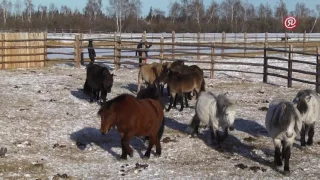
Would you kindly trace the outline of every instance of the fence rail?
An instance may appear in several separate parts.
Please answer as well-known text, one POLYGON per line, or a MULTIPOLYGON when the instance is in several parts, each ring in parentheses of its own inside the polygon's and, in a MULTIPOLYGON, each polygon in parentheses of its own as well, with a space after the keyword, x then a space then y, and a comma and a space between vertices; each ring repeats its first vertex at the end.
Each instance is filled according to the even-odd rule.
MULTIPOLYGON (((221 41, 201 41, 200 33, 197 33, 197 37, 195 42, 182 42, 176 41, 178 36, 173 32, 170 36, 164 37, 159 37, 147 36, 146 31, 140 37, 121 37, 114 33, 110 33, 110 37, 94 38, 88 38, 81 34, 76 34, 73 39, 48 37, 46 31, 38 37, 29 35, 22 39, 18 36, 14 38, 0 38, 0 54, 2 69, 7 69, 23 67, 36 67, 43 67, 44 63, 53 62, 74 62, 76 67, 80 67, 82 62, 88 62, 86 49, 88 48, 86 44, 89 39, 93 40, 95 45, 93 48, 98 56, 94 59, 101 61, 100 63, 106 63, 113 64, 115 69, 119 69, 123 64, 138 65, 138 58, 146 59, 146 52, 149 53, 148 59, 155 59, 161 62, 166 61, 186 60, 178 57, 194 57, 196 60, 188 60, 188 63, 205 64, 205 68, 201 68, 210 73, 210 78, 214 78, 214 72, 235 72, 262 75, 263 82, 267 83, 270 77, 275 77, 282 78, 287 80, 287 87, 292 87, 292 81, 315 85, 318 93, 320 90, 320 70, 319 51, 316 44, 305 41, 301 42, 289 41, 286 39, 282 43, 270 42, 270 38, 266 32, 262 42, 253 46, 251 42, 246 41, 249 39, 246 33, 243 34, 245 38, 243 42, 226 42, 226 34, 222 32, 221 41), (219 64, 239 66, 261 67, 263 71, 259 72, 244 70, 220 69, 219 64), (142 49, 137 49, 136 46, 139 41, 133 39, 142 39, 142 43, 148 41, 156 48, 146 49, 144 45, 142 49), (295 64, 301 64, 314 66, 315 72, 294 68, 295 64), (314 62, 299 60, 293 58, 293 54, 314 57, 314 62), (254 58, 256 62, 239 62, 227 59, 228 57, 247 58, 254 58), (313 81, 295 77, 295 73, 298 73, 315 77, 313 81), (273 60, 287 63, 287 67, 282 67, 272 64, 273 60), (311 52, 306 52, 306 47, 314 47, 315 50, 311 52), (270 72, 274 70, 278 70, 287 73, 286 75, 276 72, 270 72), (284 54, 284 57, 273 57, 277 53, 284 54), (134 52, 142 52, 142 56, 136 56, 134 52), (201 56, 209 57, 209 60, 201 60, 201 56), (66 41, 71 44, 57 43, 61 41, 66 41), (293 51, 293 46, 300 51, 293 51), (24 64, 24 66, 14 65, 11 64, 24 64), (33 62, 33 66, 29 65, 33 62)), ((5 33, 8 35, 2 34, 0 37, 13 36, 21 33, 5 33)), ((184 34, 182 38, 187 38, 184 34)), ((144 61, 140 64, 145 64, 144 61)))

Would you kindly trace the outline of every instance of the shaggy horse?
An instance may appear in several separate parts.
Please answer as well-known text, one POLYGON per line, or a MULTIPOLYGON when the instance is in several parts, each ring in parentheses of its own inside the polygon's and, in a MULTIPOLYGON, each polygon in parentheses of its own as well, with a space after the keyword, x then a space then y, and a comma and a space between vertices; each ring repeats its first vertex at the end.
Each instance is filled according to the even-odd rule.
MULTIPOLYGON (((203 78, 199 72, 194 71, 187 74, 183 74, 169 70, 168 74, 166 78, 167 84, 169 88, 170 86, 170 103, 168 109, 165 111, 169 111, 171 109, 173 102, 177 102, 176 101, 176 97, 178 99, 179 97, 181 105, 180 111, 183 111, 183 96, 185 93, 189 93, 193 91, 197 92, 196 93, 197 98, 200 92, 201 91, 205 91, 205 85, 203 79, 203 78)), ((186 106, 188 106, 187 97, 188 96, 185 96, 186 106)), ((175 107, 176 103, 174 103, 173 107, 174 105, 175 107)))
MULTIPOLYGON (((165 75, 169 70, 174 72, 178 72, 182 74, 187 74, 193 72, 199 72, 201 75, 204 82, 204 75, 203 70, 196 65, 193 65, 189 66, 184 64, 184 61, 178 60, 172 63, 169 68, 165 68, 164 66, 163 71, 165 75)), ((192 93, 186 93, 185 96, 187 95, 190 101, 192 99, 191 94, 192 93)), ((170 95, 170 87, 168 86, 167 85, 168 95, 170 95)), ((177 98, 176 100, 175 98, 175 104, 176 102, 177 98)), ((194 90, 193 93, 195 94, 194 90)), ((163 77, 162 79, 164 79, 163 77)), ((205 89, 204 90, 205 92, 205 89)))
POLYGON ((211 92, 201 92, 201 93, 196 103, 195 114, 188 129, 187 129, 192 135, 200 133, 198 132, 200 121, 209 126, 212 142, 213 142, 215 138, 218 144, 218 149, 221 149, 221 144, 228 135, 228 130, 233 130, 234 128, 233 124, 235 119, 236 112, 234 103, 231 102, 226 96, 221 94, 217 96, 211 92), (219 127, 222 127, 223 130, 225 134, 221 137, 219 133, 219 127))
POLYGON ((148 148, 145 154, 145 159, 150 157, 151 150, 154 144, 156 145, 156 156, 161 156, 160 134, 163 130, 164 126, 164 116, 163 109, 159 102, 155 100, 151 99, 146 99, 138 100, 133 95, 123 94, 118 96, 113 99, 108 101, 99 109, 98 114, 101 118, 101 125, 100 132, 105 135, 110 129, 111 127, 116 126, 120 134, 121 138, 122 153, 120 159, 127 159, 127 155, 133 158, 133 151, 129 144, 132 137, 137 136, 147 136, 150 138, 148 148))
POLYGON ((313 143, 313 137, 315 132, 314 130, 316 121, 320 120, 319 119, 320 113, 320 98, 318 94, 314 91, 307 89, 299 91, 293 101, 293 102, 297 107, 297 108, 301 114, 302 119, 303 123, 301 132, 300 133, 300 137, 301 146, 312 145, 313 143), (305 137, 307 135, 308 135, 308 139, 306 144, 305 137))
POLYGON ((147 84, 147 86, 154 84, 155 84, 158 89, 159 87, 159 91, 163 92, 163 79, 160 78, 160 75, 162 71, 163 67, 168 67, 170 64, 166 62, 162 64, 156 62, 152 62, 154 63, 144 65, 140 68, 138 76, 138 88, 137 92, 139 92, 141 88, 141 85, 143 81, 147 84))
POLYGON ((109 70, 107 68, 90 62, 88 66, 87 67, 87 75, 86 80, 84 86, 84 90, 90 97, 90 102, 93 102, 93 98, 99 99, 98 97, 101 90, 101 99, 103 100, 103 104, 106 100, 107 93, 110 93, 113 85, 113 74, 110 74, 109 70))
POLYGON ((302 120, 300 114, 298 110, 293 103, 282 99, 274 100, 270 103, 266 116, 265 124, 268 134, 272 137, 273 141, 275 147, 274 162, 276 166, 282 166, 282 159, 285 159, 284 170, 285 175, 290 173, 289 165, 289 161, 291 154, 291 148, 296 136, 300 132, 302 125, 302 120))

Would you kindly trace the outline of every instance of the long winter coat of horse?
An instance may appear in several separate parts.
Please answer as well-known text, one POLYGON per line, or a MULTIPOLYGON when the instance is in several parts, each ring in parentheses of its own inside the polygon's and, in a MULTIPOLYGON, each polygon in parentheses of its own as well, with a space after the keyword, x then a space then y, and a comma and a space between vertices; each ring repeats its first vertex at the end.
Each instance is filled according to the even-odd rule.
POLYGON ((320 113, 320 98, 318 94, 314 91, 309 89, 305 89, 307 90, 303 90, 299 91, 293 101, 294 104, 296 104, 298 109, 301 114, 302 119, 303 123, 301 132, 300 133, 300 137, 301 146, 311 145, 313 144, 313 140, 315 124, 319 119, 320 113), (308 139, 306 143, 305 139, 305 136, 308 135, 308 139))
POLYGON ((133 156, 133 151, 129 144, 131 138, 135 136, 148 136, 150 139, 148 148, 145 154, 146 159, 150 157, 151 150, 154 144, 156 145, 156 155, 160 156, 161 152, 161 147, 160 143, 161 135, 159 138, 159 133, 163 132, 164 124, 164 115, 163 108, 158 101, 151 99, 147 99, 137 100, 134 96, 127 94, 123 94, 118 96, 113 99, 108 101, 102 106, 98 112, 98 114, 101 118, 101 125, 100 132, 103 134, 107 133, 111 127, 116 126, 119 132, 121 137, 121 141, 122 151, 121 159, 127 159, 127 154, 131 157, 133 156))
POLYGON ((84 85, 85 92, 90 96, 90 102, 92 102, 95 95, 93 94, 97 93, 99 94, 100 90, 101 92, 101 98, 105 103, 106 101, 106 97, 108 92, 109 94, 113 85, 113 74, 110 74, 109 70, 107 68, 90 62, 90 63, 87 67, 87 74, 86 81, 84 85))
MULTIPOLYGON (((148 85, 155 84, 160 90, 160 84, 162 81, 162 79, 160 77, 161 71, 162 73, 162 68, 168 66, 167 62, 162 64, 154 62, 153 63, 144 65, 140 68, 138 76, 138 88, 137 92, 139 92, 143 81, 148 85)), ((163 86, 163 83, 162 84, 163 86)))
POLYGON ((236 112, 234 103, 229 100, 226 96, 221 94, 217 96, 211 92, 201 92, 196 103, 195 111, 195 115, 192 120, 190 126, 187 130, 194 136, 194 133, 198 134, 198 129, 201 122, 209 126, 212 140, 213 142, 215 137, 218 144, 218 148, 221 149, 221 143, 228 135, 228 130, 234 130, 233 124, 235 119, 236 112), (224 134, 222 137, 219 134, 219 127, 222 127, 224 134))
POLYGON ((268 133, 273 140, 275 148, 274 161, 275 165, 282 166, 282 159, 285 159, 284 172, 289 174, 290 170, 289 165, 289 161, 291 154, 291 148, 296 136, 300 132, 302 125, 302 121, 301 116, 298 110, 293 103, 282 99, 274 100, 270 103, 266 116, 265 125, 268 133))

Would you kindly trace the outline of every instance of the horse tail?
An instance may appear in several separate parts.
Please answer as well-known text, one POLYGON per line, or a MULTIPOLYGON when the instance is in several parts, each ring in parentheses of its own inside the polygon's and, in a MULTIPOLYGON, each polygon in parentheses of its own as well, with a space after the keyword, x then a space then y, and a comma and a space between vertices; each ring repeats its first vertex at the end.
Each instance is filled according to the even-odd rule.
POLYGON ((158 139, 161 140, 164 130, 165 122, 165 118, 164 116, 160 127, 158 131, 158 139))
POLYGON ((205 91, 205 81, 203 77, 203 82, 202 80, 200 91, 205 91))
POLYGON ((279 128, 283 131, 286 131, 286 134, 288 138, 292 137, 296 128, 295 129, 297 115, 294 108, 292 104, 288 103, 281 103, 280 106, 280 111, 276 117, 278 117, 278 119, 273 118, 273 126, 276 127, 281 127, 279 128), (292 126, 292 123, 294 123, 294 126, 292 126))

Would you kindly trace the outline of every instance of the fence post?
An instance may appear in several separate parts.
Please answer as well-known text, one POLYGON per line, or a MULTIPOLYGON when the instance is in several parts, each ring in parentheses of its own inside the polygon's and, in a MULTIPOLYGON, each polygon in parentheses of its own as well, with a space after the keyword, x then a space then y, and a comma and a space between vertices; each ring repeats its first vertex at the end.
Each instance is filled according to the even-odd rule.
POLYGON ((265 32, 265 43, 268 43, 268 32, 265 32))
MULTIPOLYGON (((142 36, 142 40, 143 44, 142 45, 142 49, 146 50, 146 43, 145 45, 146 41, 146 31, 144 31, 142 36)), ((142 51, 142 56, 143 58, 142 63, 145 64, 146 62, 146 51, 144 51, 143 53, 142 51)))
POLYGON ((119 39, 117 35, 116 34, 115 32, 114 34, 114 66, 115 70, 119 69, 118 60, 119 56, 118 55, 118 41, 119 39))
POLYGON ((160 39, 160 63, 162 64, 163 63, 164 53, 164 48, 163 43, 164 45, 164 40, 163 35, 160 39))
POLYGON ((306 36, 306 31, 304 31, 303 38, 303 54, 305 52, 305 48, 306 36))
POLYGON ((263 72, 263 83, 267 83, 268 68, 268 62, 267 51, 268 45, 266 42, 264 45, 264 63, 263 67, 264 65, 263 72))
POLYGON ((288 64, 288 81, 287 86, 291 88, 292 86, 292 65, 293 55, 292 50, 293 52, 293 47, 291 44, 289 47, 289 54, 288 61, 289 59, 288 64))
POLYGON ((172 31, 172 60, 176 59, 175 58, 174 49, 175 51, 175 31, 172 31))
POLYGON ((80 45, 80 37, 81 36, 77 35, 75 37, 75 44, 74 48, 75 58, 75 62, 76 68, 80 68, 80 60, 79 53, 80 49, 79 51, 80 45))
POLYGON ((48 31, 44 32, 44 66, 46 66, 47 62, 46 64, 47 60, 47 32, 48 31))
POLYGON ((247 34, 248 33, 244 32, 244 58, 246 55, 246 53, 247 49, 246 51, 247 43, 247 34))
POLYGON ((5 34, 3 33, 1 33, 1 41, 2 39, 1 46, 2 47, 1 51, 2 57, 1 55, 2 63, 2 69, 6 69, 5 62, 5 34))
POLYGON ((222 58, 224 58, 224 46, 223 48, 224 44, 224 43, 226 39, 226 35, 224 31, 222 33, 222 46, 221 50, 222 58))
POLYGON ((214 77, 214 50, 215 44, 216 43, 212 42, 211 47, 211 63, 210 78, 213 79, 214 77))
MULTIPOLYGON (((287 51, 287 32, 285 32, 285 51, 287 51)), ((287 54, 287 52, 284 52, 284 56, 288 55, 287 54)))
POLYGON ((320 83, 319 85, 320 81, 320 64, 319 51, 319 47, 316 47, 316 59, 317 63, 316 74, 317 72, 316 79, 316 84, 317 82, 316 87, 316 92, 319 93, 320 93, 320 83))
POLYGON ((200 60, 200 32, 198 32, 197 35, 197 60, 200 60))

